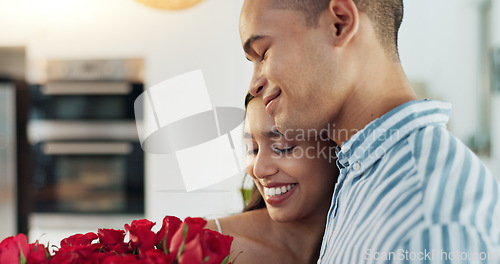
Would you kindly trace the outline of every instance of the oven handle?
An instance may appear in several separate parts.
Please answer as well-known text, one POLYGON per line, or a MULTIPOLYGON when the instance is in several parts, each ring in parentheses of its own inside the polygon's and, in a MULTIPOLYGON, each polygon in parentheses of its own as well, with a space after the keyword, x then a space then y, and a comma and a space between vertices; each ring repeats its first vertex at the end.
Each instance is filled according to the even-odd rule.
POLYGON ((123 95, 130 94, 132 90, 131 84, 127 82, 102 82, 94 81, 92 82, 50 82, 41 87, 41 93, 45 95, 123 95))
POLYGON ((93 140, 93 141, 109 139, 119 141, 139 141, 137 133, 136 125, 134 121, 97 122, 85 121, 65 121, 43 120, 31 120, 27 126, 27 134, 28 140, 31 144, 35 144, 39 142, 58 141, 65 140, 65 141, 88 140, 93 140))
POLYGON ((133 149, 132 144, 124 142, 115 142, 111 143, 99 142, 48 142, 42 144, 42 152, 47 155, 103 155, 107 154, 118 155, 127 155, 131 153, 133 149))

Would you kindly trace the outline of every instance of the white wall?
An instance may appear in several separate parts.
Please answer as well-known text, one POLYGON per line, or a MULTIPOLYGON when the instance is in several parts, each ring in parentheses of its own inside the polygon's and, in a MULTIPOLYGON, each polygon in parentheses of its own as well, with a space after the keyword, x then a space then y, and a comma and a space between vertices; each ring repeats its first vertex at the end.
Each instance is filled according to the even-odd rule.
POLYGON ((475 133, 475 118, 477 113, 476 94, 477 84, 478 24, 478 14, 477 1, 465 0, 456 0, 452 2, 443 0, 421 0, 417 1, 404 1, 405 7, 404 18, 399 37, 399 45, 402 64, 408 76, 411 81, 421 81, 425 83, 430 97, 452 102, 452 115, 449 125, 450 130, 456 135, 463 140, 475 133))
MULTIPOLYGON (((399 37, 399 47, 402 64, 411 82, 421 82, 425 84, 429 98, 447 101, 452 103, 452 115, 448 126, 451 131, 464 142, 468 143, 474 135, 478 124, 479 102, 479 58, 480 52, 479 39, 479 6, 482 0, 456 0, 451 2, 446 0, 427 0, 411 1, 405 0, 405 13, 399 37)), ((494 21, 492 31, 492 44, 500 49, 500 0, 493 0, 492 16, 494 21)), ((494 164, 498 163, 500 157, 482 157, 495 175, 500 178, 500 168, 496 168, 494 164)), ((500 135, 492 133, 493 141, 500 141, 500 135)), ((498 122, 498 114, 492 112, 492 117, 496 116, 498 122)), ((499 107, 492 107, 492 110, 497 111, 499 107)), ((498 153, 498 149, 491 152, 498 153)), ((492 104, 498 102, 491 100, 492 104)))

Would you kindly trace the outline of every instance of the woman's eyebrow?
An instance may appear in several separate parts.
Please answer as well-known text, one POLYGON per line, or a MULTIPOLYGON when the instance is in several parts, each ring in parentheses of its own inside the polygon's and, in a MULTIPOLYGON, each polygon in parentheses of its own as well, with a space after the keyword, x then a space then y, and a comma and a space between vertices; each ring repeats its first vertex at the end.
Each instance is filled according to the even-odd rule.
MULTIPOLYGON (((267 138, 273 138, 282 137, 283 135, 277 129, 273 129, 273 130, 265 132, 262 132, 262 135, 267 138)), ((253 135, 252 134, 248 132, 244 132, 243 134, 243 138, 246 139, 254 139, 253 135)))

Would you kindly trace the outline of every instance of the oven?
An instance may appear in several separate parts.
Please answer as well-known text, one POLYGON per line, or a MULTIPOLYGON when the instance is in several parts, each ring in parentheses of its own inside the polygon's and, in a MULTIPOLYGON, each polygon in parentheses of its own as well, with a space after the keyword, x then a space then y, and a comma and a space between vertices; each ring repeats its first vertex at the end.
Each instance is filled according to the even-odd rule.
POLYGON ((33 183, 33 212, 100 214, 120 214, 143 213, 144 209, 143 157, 142 150, 139 143, 121 140, 117 141, 91 140, 79 139, 81 140, 40 142, 33 146, 32 153, 34 162, 33 183))
POLYGON ((143 91, 143 84, 137 77, 142 70, 142 62, 135 60, 100 60, 80 61, 53 61, 48 63, 48 80, 45 84, 31 85, 30 90, 31 106, 28 125, 28 139, 31 145, 33 167, 31 184, 32 194, 32 213, 98 215, 127 215, 144 213, 144 155, 138 138, 134 113, 134 101, 143 91))

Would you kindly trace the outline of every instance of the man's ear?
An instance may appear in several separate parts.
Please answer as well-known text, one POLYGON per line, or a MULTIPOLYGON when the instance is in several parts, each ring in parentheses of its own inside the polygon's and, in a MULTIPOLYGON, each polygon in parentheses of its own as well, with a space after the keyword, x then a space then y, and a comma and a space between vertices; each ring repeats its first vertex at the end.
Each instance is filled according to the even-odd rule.
POLYGON ((329 21, 332 31, 333 44, 338 47, 343 46, 351 40, 358 30, 359 24, 359 12, 357 7, 353 0, 331 0, 329 5, 328 12, 329 21))

